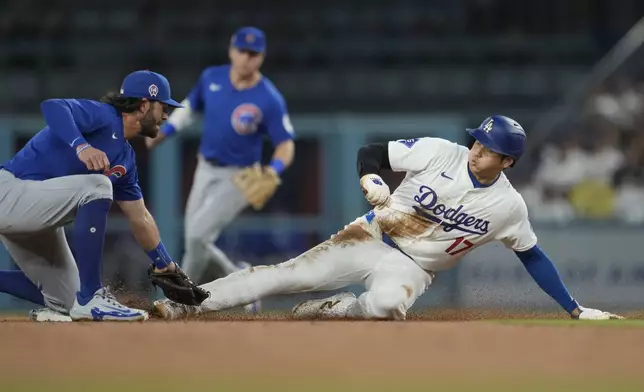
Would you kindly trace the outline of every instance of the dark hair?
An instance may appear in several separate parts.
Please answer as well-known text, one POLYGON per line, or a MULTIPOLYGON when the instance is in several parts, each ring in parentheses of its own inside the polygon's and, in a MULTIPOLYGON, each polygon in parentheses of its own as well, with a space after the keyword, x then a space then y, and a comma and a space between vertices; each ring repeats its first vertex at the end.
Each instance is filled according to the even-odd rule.
POLYGON ((140 107, 143 101, 141 98, 124 97, 117 93, 110 92, 101 98, 100 102, 109 104, 113 106, 122 113, 131 113, 137 111, 140 107))

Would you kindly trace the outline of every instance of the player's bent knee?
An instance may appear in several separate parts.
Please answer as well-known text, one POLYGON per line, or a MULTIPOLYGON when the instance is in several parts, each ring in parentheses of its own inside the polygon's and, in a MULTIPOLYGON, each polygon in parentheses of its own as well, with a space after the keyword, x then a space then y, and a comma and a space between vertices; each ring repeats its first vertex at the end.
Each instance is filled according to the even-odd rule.
POLYGON ((107 176, 96 174, 87 175, 83 184, 82 199, 79 204, 83 205, 95 200, 106 199, 113 200, 113 189, 111 181, 107 176))
POLYGON ((402 286, 399 287, 383 288, 368 292, 364 299, 363 307, 363 311, 368 318, 396 320, 404 320, 406 316, 407 304, 409 298, 407 290, 402 286))

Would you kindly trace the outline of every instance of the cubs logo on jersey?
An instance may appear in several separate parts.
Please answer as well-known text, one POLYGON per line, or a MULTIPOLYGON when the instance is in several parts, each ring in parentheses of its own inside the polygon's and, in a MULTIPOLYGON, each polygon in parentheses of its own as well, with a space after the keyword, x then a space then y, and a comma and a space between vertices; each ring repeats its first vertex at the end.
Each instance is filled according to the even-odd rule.
POLYGON ((113 181, 118 179, 126 175, 127 173, 127 168, 121 165, 117 165, 112 167, 103 174, 108 177, 113 181))
POLYGON ((263 115, 261 109, 253 104, 245 103, 236 107, 233 111, 231 117, 231 125, 236 132, 241 135, 248 135, 256 132, 262 120, 263 115))

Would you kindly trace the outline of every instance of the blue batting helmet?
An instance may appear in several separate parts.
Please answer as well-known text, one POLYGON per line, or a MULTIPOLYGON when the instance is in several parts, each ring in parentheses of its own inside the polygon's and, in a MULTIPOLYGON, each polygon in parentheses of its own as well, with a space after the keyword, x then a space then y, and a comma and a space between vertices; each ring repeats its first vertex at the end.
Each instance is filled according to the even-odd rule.
POLYGON ((525 150, 527 137, 525 132, 521 125, 516 121, 508 117, 499 115, 494 115, 485 119, 478 128, 465 130, 488 149, 497 153, 511 157, 516 161, 521 157, 525 150))

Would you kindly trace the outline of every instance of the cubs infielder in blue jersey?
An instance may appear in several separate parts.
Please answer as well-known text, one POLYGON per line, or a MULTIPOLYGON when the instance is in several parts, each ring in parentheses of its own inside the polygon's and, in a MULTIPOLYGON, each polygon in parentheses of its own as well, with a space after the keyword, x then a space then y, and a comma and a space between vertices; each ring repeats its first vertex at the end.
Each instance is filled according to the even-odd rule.
POLYGON ((214 243, 223 228, 250 204, 254 209, 261 209, 279 184, 279 174, 292 163, 294 152, 294 131, 290 121, 284 98, 270 80, 260 73, 266 47, 265 35, 261 30, 251 27, 240 28, 232 37, 229 52, 231 64, 206 68, 182 104, 184 108, 175 110, 161 129, 161 133, 154 139, 147 139, 149 148, 155 146, 165 138, 188 127, 200 113, 203 117, 203 131, 199 150, 198 163, 185 214, 185 252, 182 266, 186 273, 198 283, 202 281, 208 263, 215 263, 225 275, 238 271, 243 265, 231 261, 214 243), (266 136, 270 139, 275 150, 271 164, 262 168, 257 165, 261 158, 263 140, 266 136))
POLYGON ((85 99, 52 99, 42 102, 41 109, 47 126, 33 137, 13 158, 0 167, 0 238, 20 269, 16 271, 0 271, 0 291, 46 307, 30 313, 33 320, 40 321, 106 320, 146 320, 148 312, 123 306, 101 283, 102 257, 107 218, 112 202, 116 201, 129 221, 134 235, 154 263, 150 273, 173 274, 186 278, 176 281, 188 289, 194 285, 170 259, 160 239, 156 224, 146 208, 138 181, 135 154, 128 140, 140 135, 154 138, 170 107, 181 106, 170 97, 170 85, 164 76, 148 71, 137 71, 124 78, 120 94, 109 94, 99 102, 85 99), (74 234, 75 259, 66 240, 63 225, 75 221, 74 234))

